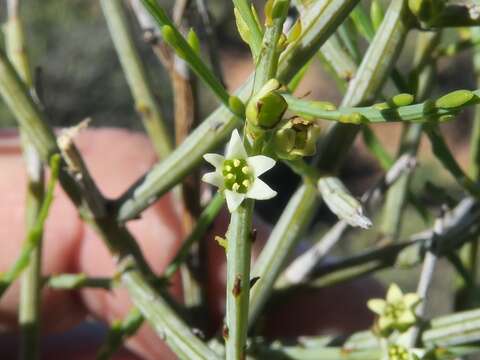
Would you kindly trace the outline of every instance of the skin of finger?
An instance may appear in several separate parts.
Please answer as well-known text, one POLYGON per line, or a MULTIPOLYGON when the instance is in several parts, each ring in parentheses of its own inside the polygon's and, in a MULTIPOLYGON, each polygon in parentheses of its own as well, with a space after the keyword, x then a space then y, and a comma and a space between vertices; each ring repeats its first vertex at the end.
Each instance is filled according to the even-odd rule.
MULTIPOLYGON (((0 259, 0 272, 6 271, 11 266, 18 255, 25 236, 25 215, 26 177, 18 140, 16 132, 9 131, 0 134, 0 167, 2 174, 0 178, 0 192, 2 196, 0 203, 0 240, 1 244, 0 259)), ((82 226, 74 208, 65 196, 61 189, 57 188, 55 192, 55 200, 51 209, 51 216, 46 223, 43 242, 43 274, 53 274, 63 272, 70 272, 74 270, 74 256, 82 235, 82 226), (62 221, 54 221, 55 218, 62 218, 62 221)), ((42 313, 47 314, 54 308, 56 317, 44 316, 43 329, 47 331, 58 331, 70 327, 84 317, 85 313, 74 292, 60 292, 44 289, 42 293, 42 313)), ((19 282, 17 281, 9 289, 0 300, 0 327, 5 331, 15 329, 17 325, 17 312, 19 300, 19 282)))

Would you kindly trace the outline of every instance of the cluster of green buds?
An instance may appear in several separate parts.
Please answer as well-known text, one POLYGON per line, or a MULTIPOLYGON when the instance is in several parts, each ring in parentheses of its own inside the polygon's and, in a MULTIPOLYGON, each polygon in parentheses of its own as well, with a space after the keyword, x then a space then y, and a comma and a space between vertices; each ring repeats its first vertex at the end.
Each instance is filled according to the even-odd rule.
POLYGON ((270 79, 247 103, 245 115, 250 129, 270 130, 279 124, 288 107, 287 103, 279 91, 282 87, 278 80, 274 79, 270 79))
POLYGON ((415 15, 418 20, 422 23, 426 23, 427 24, 431 22, 438 16, 441 14, 445 7, 445 0, 408 0, 408 6, 413 15, 415 15))
POLYGON ((403 333, 417 323, 418 319, 415 313, 415 308, 420 304, 421 300, 419 296, 415 293, 410 293, 404 294, 396 284, 392 284, 387 291, 386 299, 372 299, 368 301, 367 305, 372 311, 378 315, 375 329, 381 336, 389 336, 394 330, 403 333))
POLYGON ((317 124, 299 117, 295 117, 288 120, 275 132, 273 138, 273 147, 276 154, 279 158, 293 160, 305 156, 313 156, 316 150, 316 143, 320 133, 320 128, 317 124))

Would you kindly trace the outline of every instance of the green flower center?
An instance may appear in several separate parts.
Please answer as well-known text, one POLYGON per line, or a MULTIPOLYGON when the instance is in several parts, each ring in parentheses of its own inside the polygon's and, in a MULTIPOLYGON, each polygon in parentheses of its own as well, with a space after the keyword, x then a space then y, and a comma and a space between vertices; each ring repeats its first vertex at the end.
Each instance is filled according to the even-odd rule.
POLYGON ((248 165, 246 159, 229 159, 224 161, 222 169, 222 174, 224 178, 225 189, 231 190, 238 193, 246 193, 251 185, 252 184, 253 176, 251 169, 248 165))
POLYGON ((395 345, 393 345, 389 347, 388 351, 388 355, 390 360, 408 360, 410 359, 409 354, 407 349, 401 346, 395 345))
POLYGON ((395 320, 398 320, 399 318, 406 309, 404 304, 401 302, 397 303, 388 303, 386 306, 385 313, 384 311, 385 315, 386 316, 395 320))

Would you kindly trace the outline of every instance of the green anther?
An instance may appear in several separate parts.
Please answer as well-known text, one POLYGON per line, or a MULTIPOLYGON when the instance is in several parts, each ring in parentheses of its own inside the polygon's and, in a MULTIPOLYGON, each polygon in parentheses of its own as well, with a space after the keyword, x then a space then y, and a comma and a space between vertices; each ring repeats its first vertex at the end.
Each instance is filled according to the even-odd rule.
POLYGON ((403 94, 399 94, 392 97, 391 102, 395 107, 407 106, 413 103, 414 101, 414 96, 411 94, 405 93, 401 93, 403 94))
POLYGON ((225 188, 232 191, 240 193, 246 193, 248 190, 252 182, 252 176, 251 171, 245 159, 229 159, 224 161, 222 172, 224 179, 225 188))
POLYGON ((467 103, 475 97, 474 93, 468 90, 457 90, 452 92, 441 97, 435 101, 435 106, 438 108, 448 109, 455 108, 459 107, 467 103))

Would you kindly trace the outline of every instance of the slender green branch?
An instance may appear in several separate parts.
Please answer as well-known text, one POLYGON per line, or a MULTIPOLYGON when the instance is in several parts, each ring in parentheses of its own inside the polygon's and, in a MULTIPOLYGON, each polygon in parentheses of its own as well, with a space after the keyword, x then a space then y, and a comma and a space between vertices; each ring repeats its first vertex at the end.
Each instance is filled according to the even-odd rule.
POLYGON ((231 218, 228 230, 226 235, 227 241, 227 274, 226 297, 226 321, 224 333, 224 337, 226 345, 226 360, 241 360, 245 358, 249 310, 250 286, 250 270, 252 235, 252 218, 254 202, 251 200, 245 200, 243 204, 235 211, 231 214, 231 218))
MULTIPOLYGON (((471 91, 472 95, 466 102, 455 104, 451 107, 437 107, 433 101, 427 101, 422 103, 402 106, 400 103, 390 105, 386 103, 382 103, 367 107, 343 107, 333 110, 326 106, 326 102, 305 100, 296 98, 288 94, 283 94, 289 106, 289 110, 303 116, 317 118, 323 120, 328 120, 342 123, 359 124, 391 122, 401 122, 424 123, 435 121, 448 121, 462 109, 479 103, 480 90, 471 91)), ((444 96, 451 95, 452 99, 458 95, 458 90, 444 96)))
POLYGON ((165 157, 171 152, 172 148, 171 139, 165 126, 164 120, 159 106, 156 101, 148 75, 134 42, 130 26, 127 20, 125 9, 121 1, 115 0, 102 0, 100 3, 102 7, 105 18, 121 64, 134 99, 136 109, 141 116, 143 123, 157 153, 161 158, 165 157))
POLYGON ((270 9, 270 14, 267 14, 267 24, 263 38, 261 50, 258 63, 255 70, 255 78, 253 88, 254 95, 267 81, 276 76, 280 51, 278 48, 279 39, 283 32, 283 25, 285 21, 289 7, 290 1, 288 0, 275 0, 272 5, 272 9, 270 9))
MULTIPOLYGON (((28 261, 28 266, 22 277, 21 284, 19 315, 19 321, 22 329, 21 336, 20 359, 39 359, 39 339, 40 317, 41 295, 40 288, 42 248, 42 238, 43 234, 39 234, 36 246, 32 248, 28 261)), ((20 0, 8 0, 7 4, 8 10, 8 20, 4 27, 7 56, 27 87, 33 92, 33 81, 27 52, 23 26, 20 16, 20 0)), ((44 169, 38 154, 25 133, 20 129, 24 159, 26 164, 27 182, 26 207, 26 234, 33 230, 44 199, 44 169)))
POLYGON ((50 165, 51 169, 51 175, 45 196, 33 225, 28 232, 19 256, 9 270, 1 274, 0 279, 0 298, 8 288, 27 267, 29 263, 32 252, 37 248, 41 239, 45 222, 53 199, 53 194, 55 185, 58 178, 60 165, 60 157, 57 155, 52 157, 50 165))

